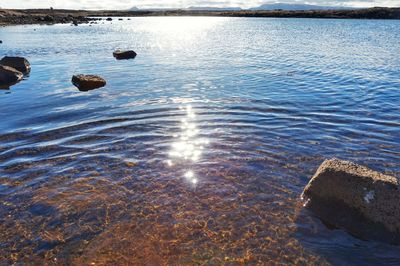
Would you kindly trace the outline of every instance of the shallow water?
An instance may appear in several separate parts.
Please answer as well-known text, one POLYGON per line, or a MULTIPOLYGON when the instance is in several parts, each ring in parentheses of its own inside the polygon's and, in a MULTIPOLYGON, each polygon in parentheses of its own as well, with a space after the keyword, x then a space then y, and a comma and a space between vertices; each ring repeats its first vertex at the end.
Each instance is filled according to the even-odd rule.
POLYGON ((207 265, 270 264, 399 265, 400 248, 376 242, 358 240, 342 230, 328 228, 301 206, 300 193, 323 159, 334 157, 351 160, 398 177, 400 173, 400 55, 400 21, 292 19, 149 17, 93 25, 20 26, 0 28, 0 55, 22 55, 30 60, 33 70, 28 78, 10 89, 0 91, 0 264, 72 264, 121 265, 132 264, 165 265, 203 264, 207 265), (108 82, 106 87, 91 92, 79 92, 70 82, 71 75, 79 73, 102 75, 108 82), (115 61, 111 53, 118 48, 133 48, 139 54, 133 61, 115 61))

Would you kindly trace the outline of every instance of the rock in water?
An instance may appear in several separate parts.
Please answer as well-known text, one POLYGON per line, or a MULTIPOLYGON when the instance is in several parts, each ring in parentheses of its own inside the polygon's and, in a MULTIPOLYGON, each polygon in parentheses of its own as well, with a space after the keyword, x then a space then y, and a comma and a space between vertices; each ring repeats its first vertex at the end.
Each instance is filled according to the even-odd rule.
POLYGON ((0 88, 3 89, 7 89, 11 86, 19 82, 23 77, 23 73, 11 67, 5 66, 0 65, 0 88))
POLYGON ((72 83, 81 91, 87 91, 103 87, 106 85, 106 81, 102 78, 98 76, 94 75, 84 75, 80 74, 82 75, 74 75, 72 78, 72 83))
POLYGON ((135 58, 137 54, 132 50, 124 51, 118 50, 114 52, 113 55, 117 60, 130 59, 131 59, 135 58))
POLYGON ((13 68, 23 73, 23 74, 27 74, 29 73, 31 68, 28 60, 22 57, 14 57, 4 56, 0 61, 0 65, 8 66, 13 68))
POLYGON ((352 234, 363 239, 372 239, 396 244, 400 244, 400 200, 399 181, 394 177, 380 173, 354 163, 337 159, 331 159, 323 162, 304 190, 302 196, 305 201, 305 206, 312 210, 326 223, 334 226, 343 228, 352 234))

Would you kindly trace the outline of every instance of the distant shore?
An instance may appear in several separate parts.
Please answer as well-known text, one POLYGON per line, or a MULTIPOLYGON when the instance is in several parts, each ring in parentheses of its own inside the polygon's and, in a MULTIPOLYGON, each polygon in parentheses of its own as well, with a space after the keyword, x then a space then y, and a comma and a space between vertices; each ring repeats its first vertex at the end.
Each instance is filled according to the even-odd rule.
POLYGON ((91 17, 132 17, 155 16, 210 16, 233 17, 260 17, 295 18, 326 18, 349 19, 400 19, 400 8, 388 8, 376 7, 376 8, 341 10, 318 10, 290 11, 282 10, 260 11, 245 10, 237 11, 213 11, 191 10, 144 11, 97 11, 75 10, 37 9, 16 10, 6 9, 0 9, 0 25, 4 26, 9 25, 34 24, 46 24, 69 23, 77 24, 88 23, 92 20, 91 17))

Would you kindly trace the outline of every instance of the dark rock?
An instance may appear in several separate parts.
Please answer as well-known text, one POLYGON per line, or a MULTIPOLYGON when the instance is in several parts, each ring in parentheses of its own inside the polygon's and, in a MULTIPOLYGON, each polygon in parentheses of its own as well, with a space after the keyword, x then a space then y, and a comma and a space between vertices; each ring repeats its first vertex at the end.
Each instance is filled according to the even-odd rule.
POLYGON ((72 22, 73 25, 78 26, 78 22, 75 18, 72 22))
POLYGON ((2 42, 4 41, 0 40, 0 44, 4 43, 2 42))
POLYGON ((135 58, 137 54, 132 50, 124 51, 118 50, 114 52, 113 55, 117 60, 130 59, 131 59, 135 58))
POLYGON ((122 21, 124 19, 120 18, 119 17, 119 21, 122 21))
POLYGON ((49 22, 54 22, 55 21, 54 17, 50 15, 47 15, 44 17, 44 21, 49 22))
POLYGON ((0 61, 0 65, 3 65, 11 67, 16 69, 24 74, 28 74, 29 73, 31 68, 29 63, 28 60, 22 57, 12 57, 4 56, 0 61))
POLYGON ((23 76, 23 73, 11 67, 7 66, 0 65, 0 88, 5 89, 6 89, 22 80, 23 76))
POLYGON ((72 78, 72 83, 81 91, 87 91, 103 87, 106 85, 106 81, 102 78, 98 76, 94 75, 84 75, 80 74, 82 75, 74 75, 72 78))
POLYGON ((382 174, 351 162, 334 159, 330 159, 323 162, 304 190, 302 197, 305 201, 305 206, 312 210, 327 224, 346 229, 350 233, 358 237, 365 239, 372 239, 396 244, 400 244, 400 197, 399 182, 395 177, 382 174))
POLYGON ((105 19, 108 21, 112 21, 113 19, 109 17, 110 18, 105 19))

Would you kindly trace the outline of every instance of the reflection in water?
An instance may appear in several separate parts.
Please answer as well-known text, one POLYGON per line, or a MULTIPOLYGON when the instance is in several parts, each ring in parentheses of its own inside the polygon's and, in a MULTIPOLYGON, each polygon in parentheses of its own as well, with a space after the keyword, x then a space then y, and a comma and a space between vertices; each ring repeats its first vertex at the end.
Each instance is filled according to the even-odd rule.
POLYGON ((190 167, 191 166, 200 159, 204 149, 204 146, 209 143, 208 139, 199 137, 199 129, 198 129, 195 121, 196 115, 191 105, 190 104, 184 107, 180 107, 180 109, 185 111, 186 115, 181 121, 181 133, 174 136, 178 141, 173 142, 171 152, 170 150, 169 155, 170 159, 166 161, 169 166, 172 166, 178 163, 185 163, 186 167, 189 167, 184 174, 184 178, 195 186, 198 182, 198 178, 190 167))

